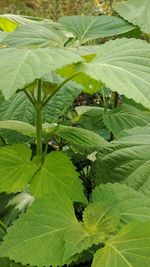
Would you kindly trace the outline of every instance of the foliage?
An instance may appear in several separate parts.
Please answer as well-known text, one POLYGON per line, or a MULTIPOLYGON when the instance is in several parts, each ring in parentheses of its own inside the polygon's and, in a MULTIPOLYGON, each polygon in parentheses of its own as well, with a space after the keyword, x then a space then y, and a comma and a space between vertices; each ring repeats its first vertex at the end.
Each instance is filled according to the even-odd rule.
POLYGON ((0 16, 0 54, 0 201, 0 266, 32 266, 45 267, 54 266, 79 266, 83 265, 95 267, 100 266, 137 267, 150 265, 150 163, 149 151, 150 147, 150 121, 149 117, 150 99, 149 95, 150 83, 150 46, 148 42, 148 20, 144 12, 147 7, 147 1, 140 2, 138 7, 134 0, 116 4, 115 8, 123 18, 105 15, 99 16, 88 16, 80 15, 61 18, 58 23, 45 19, 6 14, 0 16), (93 98, 93 94, 96 100, 95 104, 87 105, 86 98, 93 98), (127 12, 131 3, 133 8, 132 13, 127 12), (138 31, 137 39, 133 38, 134 31, 138 31), (134 17, 138 8, 138 18, 134 17))

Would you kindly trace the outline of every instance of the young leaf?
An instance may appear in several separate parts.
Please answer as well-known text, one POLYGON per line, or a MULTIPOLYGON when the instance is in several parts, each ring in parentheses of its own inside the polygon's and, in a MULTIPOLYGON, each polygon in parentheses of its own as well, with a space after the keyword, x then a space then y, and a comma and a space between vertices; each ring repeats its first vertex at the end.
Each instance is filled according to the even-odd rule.
POLYGON ((114 4, 114 8, 119 14, 119 15, 135 25, 138 25, 141 29, 144 32, 148 34, 150 33, 150 19, 149 12, 148 12, 150 9, 150 1, 148 0, 128 0, 126 1, 122 1, 124 2, 114 4))
POLYGON ((59 196, 60 195, 64 195, 68 197, 73 201, 87 203, 87 201, 83 193, 83 187, 81 181, 78 176, 78 173, 76 172, 74 167, 67 155, 62 152, 53 152, 48 155, 47 155, 44 163, 42 167, 35 175, 31 184, 31 190, 34 196, 38 198, 43 196, 44 195, 50 195, 54 193, 59 196))
POLYGON ((116 91, 120 94, 124 94, 126 97, 131 98, 136 102, 141 103, 146 107, 150 108, 150 94, 149 96, 150 80, 150 44, 147 43, 141 40, 129 39, 124 38, 116 40, 110 41, 100 46, 96 53, 96 55, 93 60, 88 63, 83 63, 79 68, 78 66, 78 71, 81 71, 94 78, 102 82, 109 88, 113 91, 116 91))
POLYGON ((107 16, 108 15, 98 16, 91 16, 77 15, 79 16, 75 16, 61 17, 59 20, 60 24, 62 24, 66 30, 72 32, 82 45, 88 41, 99 38, 104 37, 116 35, 128 32, 134 29, 134 27, 123 20, 117 17, 107 16))
POLYGON ((66 241, 65 248, 64 260, 66 261, 69 258, 74 255, 79 254, 84 250, 95 244, 103 243, 112 233, 114 233, 117 227, 119 219, 119 213, 117 209, 115 210, 102 202, 100 203, 93 203, 89 205, 86 209, 83 214, 83 223, 81 222, 68 229, 66 233, 65 240, 66 241))
POLYGON ((33 162, 31 160, 30 162, 31 153, 30 148, 25 145, 15 145, 13 146, 8 146, 0 147, 0 192, 6 191, 7 192, 17 192, 21 190, 25 187, 27 186, 33 175, 36 170, 36 168, 33 162))
POLYGON ((59 197, 59 193, 36 201, 34 205, 23 215, 15 222, 13 226, 9 228, 8 233, 5 237, 4 241, 0 247, 0 256, 8 257, 13 260, 17 262, 21 262, 23 264, 29 264, 32 266, 44 266, 48 267, 52 265, 53 266, 63 266, 64 244, 64 237, 65 231, 73 225, 78 223, 74 213, 72 202, 68 199, 59 197))
POLYGON ((136 127, 132 129, 124 131, 120 136, 120 137, 117 141, 113 142, 112 146, 104 150, 97 154, 97 160, 93 165, 92 171, 95 178, 96 183, 99 184, 102 182, 106 183, 109 182, 119 182, 124 183, 130 186, 138 191, 143 192, 146 196, 150 196, 150 157, 149 153, 150 145, 150 127, 146 126, 147 127, 136 127))
POLYGON ((148 110, 144 111, 130 105, 126 104, 122 104, 121 106, 116 108, 111 111, 106 111, 103 115, 103 122, 114 135, 115 136, 117 136, 122 130, 127 129, 133 128, 137 126, 145 126, 150 123, 150 111, 148 110))
POLYGON ((76 53, 72 51, 68 51, 64 49, 37 48, 32 50, 23 48, 5 48, 0 50, 0 70, 1 68, 0 76, 0 87, 4 96, 6 100, 10 98, 18 89, 22 89, 31 83, 36 79, 41 79, 45 75, 51 71, 55 70, 65 65, 82 61, 81 57, 76 54, 76 53))
POLYGON ((145 267, 149 267, 150 263, 150 230, 149 223, 131 223, 123 228, 117 235, 108 241, 105 245, 105 247, 97 251, 94 257, 93 264, 92 262, 92 267, 101 267, 99 266, 108 267, 113 267, 111 266, 120 267, 141 267, 141 265, 145 267))

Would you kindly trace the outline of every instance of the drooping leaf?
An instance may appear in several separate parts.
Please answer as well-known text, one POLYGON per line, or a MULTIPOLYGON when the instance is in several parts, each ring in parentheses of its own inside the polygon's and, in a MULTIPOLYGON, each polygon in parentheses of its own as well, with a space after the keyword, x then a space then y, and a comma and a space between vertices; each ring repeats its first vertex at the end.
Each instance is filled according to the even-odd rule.
POLYGON ((60 197, 58 193, 57 196, 53 195, 36 201, 34 205, 23 215, 15 222, 13 226, 9 228, 8 233, 5 238, 4 241, 0 247, 0 256, 8 257, 13 260, 17 262, 21 262, 24 264, 29 264, 32 266, 44 266, 49 267, 50 265, 55 266, 63 266, 64 244, 64 239, 65 231, 73 225, 78 222, 75 216, 73 207, 72 203, 69 199, 60 197))
POLYGON ((68 38, 64 35, 62 31, 58 30, 52 28, 50 29, 43 24, 44 25, 39 25, 32 23, 33 24, 29 24, 18 27, 16 30, 11 33, 9 33, 3 41, 3 43, 12 46, 17 47, 15 46, 22 47, 63 47, 66 42, 67 42, 68 38))
POLYGON ((137 108, 127 104, 122 104, 120 107, 116 108, 111 111, 106 111, 103 116, 103 120, 105 124, 112 133, 116 136, 120 133, 119 132, 125 129, 128 129, 133 128, 137 126, 145 126, 150 123, 150 112, 149 110, 145 111, 143 111, 137 108))
POLYGON ((126 224, 130 222, 131 221, 139 221, 143 222, 146 221, 150 221, 150 199, 146 197, 141 193, 140 193, 129 187, 128 186, 115 183, 116 184, 107 183, 109 184, 101 184, 100 186, 96 187, 92 194, 92 199, 94 203, 96 202, 100 203, 103 202, 107 203, 107 205, 111 206, 118 208, 120 213, 121 221, 122 224, 126 224))
POLYGON ((109 88, 113 91, 116 91, 120 94, 124 94, 126 97, 131 98, 138 103, 142 103, 146 107, 150 108, 150 98, 149 94, 150 84, 150 44, 140 40, 122 38, 117 40, 110 41, 100 46, 96 53, 96 55, 93 60, 88 63, 84 63, 79 67, 78 65, 78 71, 81 71, 94 78, 102 82, 109 88))
POLYGON ((57 129, 56 130, 55 134, 60 137, 66 140, 68 143, 78 147, 87 148, 98 148, 108 146, 109 144, 106 140, 97 134, 92 131, 85 129, 74 127, 59 125, 57 129))
POLYGON ((134 27, 123 20, 117 17, 107 16, 108 15, 98 16, 94 16, 76 15, 78 16, 61 17, 59 20, 60 24, 62 24, 67 31, 73 32, 73 33, 78 40, 79 40, 80 44, 83 44, 90 40, 96 39, 98 38, 116 35, 128 32, 134 29, 134 27))
POLYGON ((30 148, 25 145, 15 145, 13 146, 8 146, 0 147, 0 191, 3 192, 3 191, 10 192, 17 192, 21 190, 25 187, 27 186, 33 175, 36 170, 36 167, 32 161, 30 161, 31 153, 30 148))
POLYGON ((130 186, 138 191, 142 192, 150 198, 150 157, 149 153, 150 145, 150 127, 146 126, 144 127, 136 127, 132 129, 124 131, 120 134, 120 138, 116 141, 113 142, 111 147, 102 151, 97 154, 97 160, 93 163, 92 174, 97 184, 111 182, 119 182, 124 183, 130 186))
POLYGON ((0 129, 5 129, 14 130, 19 132, 27 136, 34 137, 36 133, 36 128, 30 124, 24 122, 13 120, 8 120, 6 121, 0 121, 0 129))
POLYGON ((0 77, 0 87, 6 100, 10 98, 14 94, 17 89, 22 89, 31 83, 36 79, 40 79, 41 78, 48 73, 65 65, 73 63, 82 61, 81 57, 71 51, 71 52, 64 49, 60 49, 40 48, 29 50, 31 49, 15 48, 4 48, 0 50, 0 70, 1 68, 0 77))
POLYGON ((145 267, 149 267, 150 263, 150 230, 149 223, 131 223, 123 228, 117 235, 108 241, 105 245, 105 247, 97 251, 94 257, 93 264, 92 262, 92 267, 99 267, 101 266, 106 267, 110 267, 114 266, 119 267, 141 267, 141 265, 145 267))
POLYGON ((114 233, 117 227, 119 219, 119 214, 117 209, 115 210, 107 205, 106 204, 105 206, 103 202, 99 203, 93 203, 88 206, 85 210, 83 214, 83 222, 81 222, 73 226, 72 228, 68 229, 66 234, 65 241, 66 241, 65 248, 66 248, 64 256, 64 260, 68 259, 69 258, 74 255, 79 254, 84 250, 90 247, 94 244, 97 245, 95 244, 103 243, 108 237, 110 235, 114 233))
POLYGON ((67 155, 62 152, 53 152, 48 155, 47 155, 44 163, 42 167, 35 175, 31 184, 31 190, 34 196, 38 198, 38 197, 42 197, 44 195, 49 195, 53 193, 54 193, 59 196, 60 195, 64 195, 70 198, 71 200, 79 202, 87 203, 87 201, 83 193, 83 187, 81 181, 77 172, 76 172, 74 167, 71 161, 68 157, 67 155))
POLYGON ((150 18, 149 14, 150 6, 150 1, 148 0, 129 0, 118 3, 117 3, 113 6, 115 10, 119 13, 119 15, 135 25, 138 25, 141 29, 144 32, 150 34, 150 18))

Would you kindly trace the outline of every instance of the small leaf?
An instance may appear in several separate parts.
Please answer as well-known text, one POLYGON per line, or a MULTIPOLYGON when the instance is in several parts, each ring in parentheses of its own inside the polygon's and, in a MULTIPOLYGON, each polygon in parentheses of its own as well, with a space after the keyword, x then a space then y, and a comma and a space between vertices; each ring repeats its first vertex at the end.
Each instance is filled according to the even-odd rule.
POLYGON ((68 197, 73 201, 87 203, 87 201, 83 193, 83 187, 81 181, 77 172, 76 172, 74 167, 67 155, 62 152, 53 152, 48 155, 47 155, 44 163, 42 167, 35 175, 31 184, 31 190, 34 196, 38 198, 38 197, 42 197, 44 195, 50 195, 54 193, 59 196, 60 195, 64 195, 68 197))
POLYGON ((24 145, 16 145, 12 146, 8 146, 0 147, 0 192, 6 191, 7 192, 16 192, 20 191, 27 186, 27 185, 30 181, 33 175, 36 170, 36 167, 32 161, 30 161, 31 153, 31 152, 28 146, 24 145))

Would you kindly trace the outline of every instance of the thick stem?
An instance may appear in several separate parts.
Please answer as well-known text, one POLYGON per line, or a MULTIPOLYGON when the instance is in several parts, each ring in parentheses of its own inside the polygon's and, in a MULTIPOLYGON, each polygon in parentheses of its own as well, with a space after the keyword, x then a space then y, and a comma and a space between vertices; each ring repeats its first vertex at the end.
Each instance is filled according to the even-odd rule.
POLYGON ((40 155, 42 154, 42 108, 41 91, 41 80, 38 80, 37 98, 37 100, 35 104, 36 116, 36 130, 37 146, 37 154, 40 155))

